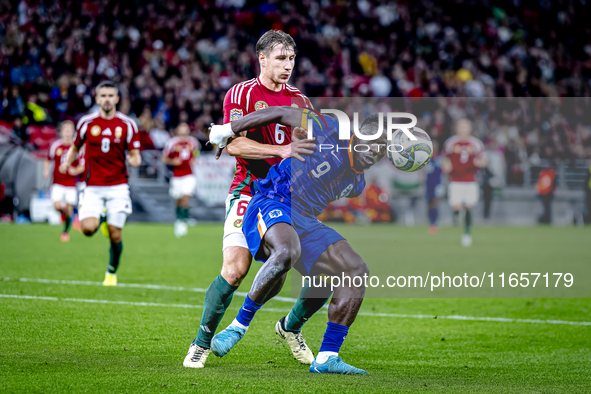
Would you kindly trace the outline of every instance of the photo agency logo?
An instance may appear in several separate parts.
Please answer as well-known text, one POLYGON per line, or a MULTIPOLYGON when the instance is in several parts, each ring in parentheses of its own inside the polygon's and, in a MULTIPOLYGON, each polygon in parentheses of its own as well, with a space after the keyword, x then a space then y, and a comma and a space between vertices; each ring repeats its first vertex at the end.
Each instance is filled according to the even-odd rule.
MULTIPOLYGON (((353 123, 345 112, 335 109, 321 109, 319 114, 324 114, 333 115, 338 122, 339 128, 339 140, 351 140, 351 126, 352 124, 354 134, 362 141, 366 141, 369 143, 351 144, 346 149, 350 150, 352 149, 357 152, 366 152, 370 150, 371 141, 375 141, 381 137, 385 129, 387 136, 388 144, 378 144, 378 151, 382 145, 386 145, 386 149, 391 152, 402 152, 405 148, 398 143, 392 141, 392 135, 394 131, 401 130, 408 139, 417 142, 417 138, 410 129, 416 128, 417 120, 416 116, 410 113, 402 112, 398 112, 378 113, 378 127, 374 134, 364 134, 360 132, 359 112, 353 112, 353 123), (409 119, 410 123, 394 123, 401 119, 409 119), (386 123, 384 129, 384 122, 386 123)), ((319 144, 319 151, 345 149, 344 147, 335 146, 331 144, 319 144)), ((307 127, 308 132, 307 137, 309 139, 313 138, 313 122, 319 120, 309 117, 307 127)))

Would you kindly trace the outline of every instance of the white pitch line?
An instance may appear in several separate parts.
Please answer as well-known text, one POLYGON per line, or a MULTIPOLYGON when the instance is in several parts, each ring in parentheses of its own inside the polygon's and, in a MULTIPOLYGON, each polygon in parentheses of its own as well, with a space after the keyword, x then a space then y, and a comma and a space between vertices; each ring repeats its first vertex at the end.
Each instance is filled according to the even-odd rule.
MULTIPOLYGON (((475 317, 454 315, 444 316, 423 315, 403 314, 375 313, 359 312, 360 316, 422 319, 441 319, 470 321, 493 322, 523 323, 534 324, 568 325, 581 326, 591 326, 591 322, 577 321, 550 320, 532 319, 518 319, 495 317, 475 317)), ((117 301, 90 299, 64 298, 22 295, 0 294, 0 298, 37 300, 77 302, 84 303, 106 304, 144 306, 171 307, 189 309, 203 309, 202 305, 180 304, 169 304, 144 302, 117 301)), ((290 311, 286 309, 262 308, 261 311, 286 313, 290 311)))
MULTIPOLYGON (((74 285, 97 286, 103 286, 103 282, 66 280, 45 279, 37 278, 13 278, 5 277, 3 281, 12 282, 23 282, 40 283, 51 284, 74 285)), ((159 290, 184 291, 202 293, 206 293, 207 289, 200 288, 158 285, 148 284, 126 283, 118 283, 116 287, 152 289, 159 290)), ((287 297, 274 297, 273 300, 293 303, 298 299, 287 297)), ((248 293, 238 291, 233 294, 243 297, 246 297, 248 293)))

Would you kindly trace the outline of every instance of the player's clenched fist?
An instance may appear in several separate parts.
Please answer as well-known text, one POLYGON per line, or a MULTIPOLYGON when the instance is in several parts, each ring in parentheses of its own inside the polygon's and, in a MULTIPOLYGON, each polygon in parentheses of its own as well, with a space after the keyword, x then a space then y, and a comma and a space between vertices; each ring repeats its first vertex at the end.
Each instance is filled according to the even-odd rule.
POLYGON ((59 172, 63 174, 66 174, 67 170, 68 172, 68 168, 69 166, 65 163, 64 163, 59 166, 59 172))

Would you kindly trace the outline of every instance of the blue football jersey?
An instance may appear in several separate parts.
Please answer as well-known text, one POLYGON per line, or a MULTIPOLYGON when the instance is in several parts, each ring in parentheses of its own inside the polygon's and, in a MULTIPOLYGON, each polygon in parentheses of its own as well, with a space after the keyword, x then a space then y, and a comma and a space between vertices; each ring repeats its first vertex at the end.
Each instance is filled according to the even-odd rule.
POLYGON ((310 155, 304 155, 305 163, 295 159, 286 159, 270 168, 266 178, 254 181, 255 190, 269 198, 281 201, 288 204, 299 211, 317 216, 333 201, 346 197, 350 198, 359 196, 365 188, 365 181, 363 172, 358 172, 353 169, 350 140, 339 140, 338 122, 330 117, 320 117, 309 111, 304 117, 302 124, 307 125, 307 117, 313 117, 313 134, 316 139, 317 145, 316 151, 310 155))

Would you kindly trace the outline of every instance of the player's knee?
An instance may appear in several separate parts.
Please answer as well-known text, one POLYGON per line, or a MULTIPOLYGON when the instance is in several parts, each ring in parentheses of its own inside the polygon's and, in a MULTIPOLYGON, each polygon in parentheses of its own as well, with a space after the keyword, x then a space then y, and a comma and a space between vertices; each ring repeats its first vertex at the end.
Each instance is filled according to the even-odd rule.
POLYGON ((369 276, 369 268, 367 264, 360 258, 356 265, 352 268, 353 272, 352 275, 360 277, 369 276))
POLYGON ((122 238, 122 233, 121 229, 110 226, 109 227, 109 231, 110 241, 116 243, 121 242, 122 238))
POLYGON ((62 208, 61 203, 57 202, 55 202, 54 205, 55 210, 60 211, 61 213, 62 208))
POLYGON ((82 233, 86 236, 92 236, 96 230, 96 227, 91 227, 87 225, 81 224, 81 229, 82 233))
POLYGON ((231 285, 236 286, 240 285, 242 281, 248 273, 250 266, 250 260, 241 259, 237 259, 229 263, 225 261, 222 268, 222 277, 231 285))
POLYGON ((369 267, 360 256, 356 253, 352 253, 342 257, 339 262, 339 265, 342 272, 350 276, 357 276, 362 277, 365 275, 369 275, 369 267))
POLYGON ((288 271, 291 267, 293 263, 298 260, 301 254, 301 251, 299 243, 293 243, 290 245, 282 245, 275 248, 272 252, 269 260, 272 260, 274 263, 276 265, 284 271, 288 271))

